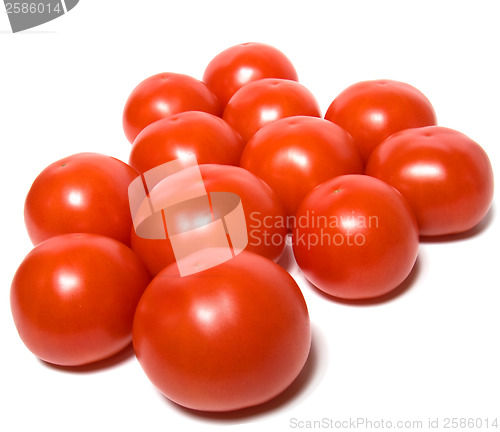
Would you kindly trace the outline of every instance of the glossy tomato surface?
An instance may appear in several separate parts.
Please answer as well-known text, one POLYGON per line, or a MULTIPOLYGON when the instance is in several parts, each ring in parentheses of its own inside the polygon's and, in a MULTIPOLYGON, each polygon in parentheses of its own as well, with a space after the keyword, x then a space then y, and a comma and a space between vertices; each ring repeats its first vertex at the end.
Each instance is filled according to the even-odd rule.
POLYGON ((163 163, 184 157, 187 154, 194 154, 199 164, 213 163, 222 164, 238 165, 244 145, 242 138, 231 126, 219 117, 201 111, 188 111, 159 120, 149 125, 139 133, 134 142, 130 153, 129 164, 140 173, 144 172, 163 163))
POLYGON ((278 120, 263 127, 253 136, 246 146, 240 162, 242 167, 252 172, 265 181, 277 194, 284 206, 288 215, 293 216, 302 200, 308 192, 321 183, 333 177, 341 175, 355 173, 359 174, 363 173, 363 163, 358 150, 349 134, 338 126, 326 120, 320 118, 304 116, 297 116, 278 120))
POLYGON ((458 131, 442 127, 434 126, 402 131, 391 136, 376 148, 369 160, 366 169, 367 174, 381 179, 398 189, 405 197, 411 206, 417 218, 421 236, 443 235, 463 232, 472 228, 480 222, 488 212, 493 198, 494 182, 492 167, 486 152, 474 141, 458 131))
POLYGON ((122 122, 125 135, 131 144, 141 130, 153 122, 171 115, 186 111, 202 111, 217 115, 222 113, 221 105, 217 98, 204 83, 190 76, 182 74, 168 72, 154 75, 146 79, 136 86, 129 96, 124 107, 122 122))
MULTIPOLYGON (((243 168, 228 165, 207 164, 199 166, 206 192, 232 192, 240 197, 247 225, 248 244, 246 250, 254 252, 272 260, 277 261, 281 256, 286 245, 287 225, 286 215, 282 205, 277 196, 269 186, 256 176, 243 168)), ((132 248, 141 258, 153 276, 170 264, 175 262, 175 256, 169 239, 148 239, 140 237, 132 229, 131 244, 132 248)), ((194 221, 206 215, 194 211, 189 215, 184 214, 185 222, 194 221)))
POLYGON ((419 241, 417 222, 409 206, 404 198, 397 190, 378 179, 363 175, 346 175, 329 180, 317 187, 307 195, 298 210, 293 231, 293 250, 297 263, 309 281, 322 291, 339 298, 357 300, 377 297, 392 291, 404 281, 412 269, 417 257, 419 241))
POLYGON ((247 84, 235 93, 226 106, 222 117, 238 131, 246 142, 250 139, 255 132, 268 123, 282 118, 301 115, 321 117, 321 112, 317 101, 314 96, 306 87, 295 81, 281 79, 267 78, 247 84))
POLYGON ((155 386, 167 397, 178 404, 193 409, 205 411, 231 411, 263 403, 278 395, 293 382, 305 364, 309 352, 311 339, 310 324, 306 303, 296 282, 282 267, 263 257, 244 251, 233 259, 205 271, 184 277, 178 275, 175 266, 170 266, 156 276, 146 290, 138 306, 133 326, 133 342, 137 357, 146 374, 155 386))
POLYGON ((32 353, 44 361, 63 366, 73 366, 86 364, 106 358, 118 352, 130 344, 132 337, 132 324, 136 306, 150 279, 147 271, 139 259, 128 247, 113 239, 93 234, 67 234, 51 238, 35 247, 24 259, 13 278, 10 296, 12 314, 21 339, 32 353))
POLYGON ((218 98, 224 107, 234 93, 244 85, 257 80, 267 78, 274 78, 287 79, 297 81, 298 79, 297 73, 291 61, 281 51, 274 47, 266 44, 253 42, 231 46, 214 57, 207 66, 203 76, 203 80, 209 88, 218 98))
POLYGON ((433 107, 424 94, 414 87, 406 83, 392 80, 373 80, 355 83, 344 90, 333 100, 326 113, 325 118, 339 125, 351 134, 362 155, 365 163, 374 148, 386 138, 392 134, 403 129, 434 125, 436 124, 436 117, 433 107))
POLYGON ((128 187, 131 181, 138 176, 137 172, 124 162, 108 156, 96 153, 80 153, 65 158, 51 164, 38 175, 27 194, 24 210, 25 223, 30 238, 35 245, 50 237, 61 234, 75 232, 86 232, 100 234, 114 238, 128 245, 130 244, 130 231, 132 224, 128 199, 128 187))

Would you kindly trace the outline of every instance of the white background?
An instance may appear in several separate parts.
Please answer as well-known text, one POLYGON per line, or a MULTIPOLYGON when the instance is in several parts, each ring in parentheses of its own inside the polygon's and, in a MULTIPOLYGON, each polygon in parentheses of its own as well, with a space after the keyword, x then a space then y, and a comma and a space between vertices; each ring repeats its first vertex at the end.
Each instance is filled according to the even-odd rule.
POLYGON ((385 78, 405 81, 419 88, 433 102, 441 125, 461 130, 482 145, 490 156, 495 172, 500 174, 500 68, 498 58, 500 31, 496 1, 275 1, 223 1, 83 0, 67 15, 27 32, 12 34, 2 5, 0 16, 0 123, 2 222, 0 302, 1 362, 0 369, 1 431, 194 431, 227 426, 251 431, 266 426, 275 431, 287 430, 305 420, 364 418, 389 421, 439 419, 442 427, 446 417, 500 418, 500 302, 498 201, 475 234, 422 244, 418 264, 406 288, 385 301, 356 305, 325 298, 304 281, 292 260, 282 260, 300 284, 309 307, 313 330, 313 351, 303 374, 281 397, 261 407, 229 415, 201 415, 178 407, 161 396, 147 380, 131 351, 99 366, 69 371, 47 366, 32 356, 19 339, 10 314, 9 289, 14 272, 31 247, 23 222, 23 201, 33 179, 49 163, 79 151, 96 151, 127 160, 130 147, 121 129, 122 108, 130 91, 144 78, 162 71, 182 72, 201 79, 206 64, 221 50, 238 43, 259 40, 281 49, 295 64, 301 82, 316 95, 324 112, 340 90, 359 80, 385 78))

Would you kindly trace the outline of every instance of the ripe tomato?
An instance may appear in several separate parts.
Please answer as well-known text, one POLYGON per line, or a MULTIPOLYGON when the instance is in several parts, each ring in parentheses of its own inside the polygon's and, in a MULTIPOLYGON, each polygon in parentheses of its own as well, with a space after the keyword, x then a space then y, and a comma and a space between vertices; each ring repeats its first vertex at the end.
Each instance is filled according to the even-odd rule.
POLYGON ((294 215, 300 203, 308 192, 321 183, 333 177, 345 174, 358 173, 363 173, 363 164, 358 150, 349 134, 337 125, 320 118, 301 116, 295 116, 278 120, 263 127, 252 137, 245 147, 241 160, 240 165, 263 179, 277 194, 289 215, 294 215))
POLYGON ((183 157, 187 152, 195 155, 199 164, 212 163, 238 165, 244 144, 240 135, 221 118, 208 113, 198 111, 188 111, 159 120, 149 125, 139 133, 133 144, 128 163, 139 172, 143 173, 156 166, 183 157))
POLYGON ((493 197, 494 183, 492 167, 485 151, 474 141, 458 131, 438 126, 410 129, 394 134, 377 147, 370 158, 366 168, 367 174, 381 179, 398 189, 406 198, 416 215, 421 235, 430 236, 458 233, 469 230, 480 222, 489 210, 493 197))
POLYGON ((243 43, 229 48, 220 53, 212 59, 206 68, 204 73, 203 80, 209 88, 218 98, 223 106, 225 106, 234 93, 244 85, 257 80, 265 78, 274 78, 287 79, 297 81, 298 79, 297 73, 291 61, 279 50, 271 46, 261 43, 243 43))
POLYGON ((133 344, 139 362, 152 383, 167 397, 178 404, 193 409, 207 411, 227 411, 240 409, 266 402, 280 393, 293 382, 303 367, 309 352, 311 339, 309 318, 306 304, 297 283, 283 268, 261 256, 245 251, 229 261, 196 274, 180 277, 175 266, 168 267, 156 276, 146 290, 138 305, 133 328, 133 344))
POLYGON ((123 115, 123 126, 126 137, 132 143, 141 130, 155 121, 185 111, 202 111, 221 116, 222 109, 217 97, 200 81, 190 76, 176 73, 161 73, 152 76, 141 82, 130 94, 125 105, 123 115))
POLYGON ((294 81, 281 79, 267 78, 249 83, 238 90, 227 104, 222 117, 238 131, 246 142, 251 138, 254 133, 264 125, 281 118, 301 115, 321 117, 319 105, 312 93, 302 85, 294 81))
POLYGON ((18 269, 12 282, 10 298, 13 317, 21 339, 32 353, 44 361, 59 365, 70 366, 82 365, 103 359, 120 351, 131 343, 133 317, 138 302, 149 281, 149 275, 137 256, 127 247, 114 239, 94 234, 67 234, 51 238, 35 247, 25 258, 18 269))
POLYGON ((51 164, 40 173, 32 185, 26 198, 24 210, 25 223, 30 238, 35 245, 50 237, 60 234, 75 232, 86 232, 100 234, 114 238, 128 245, 130 244, 130 231, 132 224, 128 199, 128 185, 138 175, 136 171, 120 160, 97 153, 80 153, 65 158, 51 164))
POLYGON ((333 296, 346 299, 363 299, 377 297, 389 292, 401 284, 409 274, 417 258, 419 240, 417 222, 407 202, 397 190, 378 179, 363 175, 345 175, 330 180, 318 186, 309 193, 301 204, 297 212, 293 232, 293 250, 297 263, 309 281, 321 290, 333 296))
POLYGON ((391 134, 404 129, 416 127, 436 125, 436 118, 434 110, 428 99, 417 89, 406 83, 390 80, 374 80, 359 82, 348 87, 337 96, 328 108, 325 118, 339 125, 350 133, 361 152, 365 163, 375 147, 391 134))
MULTIPOLYGON (((272 189, 258 177, 243 168, 227 165, 206 164, 200 165, 200 169, 206 192, 232 192, 240 197, 246 220, 247 227, 248 243, 246 250, 254 252, 272 260, 277 261, 281 256, 286 245, 287 226, 286 215, 278 198, 272 189)), ((132 249, 139 255, 147 267, 151 275, 155 275, 161 270, 175 261, 173 250, 169 239, 148 239, 139 237, 132 228, 131 245, 132 249)), ((186 220, 196 220, 199 215, 195 214, 188 216, 186 220)))

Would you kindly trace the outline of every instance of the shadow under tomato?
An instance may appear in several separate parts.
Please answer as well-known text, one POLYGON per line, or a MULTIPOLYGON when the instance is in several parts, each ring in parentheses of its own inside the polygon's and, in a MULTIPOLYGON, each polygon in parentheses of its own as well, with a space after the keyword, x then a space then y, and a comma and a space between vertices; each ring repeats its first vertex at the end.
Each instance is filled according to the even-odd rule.
POLYGON ((63 366, 50 363, 40 359, 38 359, 45 367, 67 373, 72 373, 81 374, 98 372, 114 368, 135 356, 132 342, 128 346, 116 354, 112 356, 102 360, 84 365, 78 366, 63 366))
POLYGON ((291 238, 287 238, 287 242, 282 255, 278 261, 277 260, 277 264, 278 264, 287 271, 290 272, 296 268, 297 266, 294 256, 293 251, 291 244, 291 238))
POLYGON ((284 391, 274 398, 262 404, 234 411, 226 412, 208 412, 193 410, 179 405, 160 394, 163 399, 185 415, 205 420, 209 420, 214 422, 227 423, 239 422, 263 415, 277 410, 295 401, 307 391, 310 391, 320 380, 320 376, 324 374, 328 363, 327 354, 321 347, 325 347, 322 334, 318 329, 312 326, 312 336, 310 352, 303 368, 295 380, 284 391))
POLYGON ((435 236, 421 236, 420 241, 422 243, 443 243, 461 241, 470 239, 482 233, 488 229, 493 222, 495 214, 495 209, 493 205, 492 205, 488 212, 481 222, 474 227, 469 230, 462 233, 445 235, 435 236))
POLYGON ((314 291, 321 297, 325 299, 336 303, 354 306, 372 306, 387 303, 401 296, 409 290, 416 282, 422 270, 422 257, 419 255, 410 273, 404 281, 396 288, 386 294, 375 298, 356 300, 344 299, 333 296, 326 293, 307 280, 305 281, 311 288, 314 291))

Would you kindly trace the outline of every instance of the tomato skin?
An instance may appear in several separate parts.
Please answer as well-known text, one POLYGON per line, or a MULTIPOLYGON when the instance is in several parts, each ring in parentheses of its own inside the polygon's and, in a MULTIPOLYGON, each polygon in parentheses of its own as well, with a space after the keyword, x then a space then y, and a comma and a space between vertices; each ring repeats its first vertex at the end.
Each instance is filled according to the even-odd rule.
POLYGON ((166 162, 181 158, 187 153, 191 153, 195 155, 199 164, 213 163, 234 165, 238 164, 244 147, 244 143, 240 135, 222 119, 211 114, 199 111, 188 111, 159 120, 149 125, 139 133, 134 142, 130 153, 129 164, 139 172, 143 173, 152 168, 166 162))
POLYGON ((409 84, 392 80, 370 80, 356 83, 346 88, 333 100, 326 113, 325 118, 339 125, 351 134, 363 157, 365 163, 374 148, 390 135, 403 129, 435 125, 437 120, 434 109, 428 99, 417 89, 409 84))
POLYGON ((284 206, 288 215, 293 216, 302 200, 308 192, 321 183, 335 176, 354 173, 363 174, 363 163, 358 150, 349 134, 335 124, 320 118, 304 116, 296 116, 278 120, 263 127, 252 137, 245 147, 240 164, 244 168, 252 172, 264 180, 277 194, 284 206))
POLYGON ((277 78, 298 81, 297 73, 291 61, 279 50, 267 44, 252 42, 231 46, 214 57, 207 66, 203 76, 203 80, 211 91, 217 96, 224 107, 235 92, 250 82, 266 78, 277 78))
POLYGON ((131 234, 131 248, 140 258, 148 270, 151 277, 155 276, 163 269, 167 266, 175 262, 175 255, 171 243, 169 239, 150 239, 139 237, 132 227, 131 234))
POLYGON ((53 237, 35 247, 24 259, 13 278, 10 296, 12 314, 21 339, 32 353, 46 362, 64 366, 75 366, 95 362, 115 354, 130 344, 132 336, 132 324, 136 306, 150 279, 145 267, 130 249, 116 240, 99 235, 83 234, 69 234, 53 237))
MULTIPOLYGON (((269 186, 256 176, 243 168, 228 165, 207 164, 199 166, 205 188, 207 192, 231 192, 236 194, 240 197, 247 224, 248 243, 246 250, 256 253, 274 261, 280 258, 286 245, 286 237, 288 230, 286 224, 286 214, 277 196, 269 186)), ((151 275, 155 276, 162 269, 175 262, 175 256, 169 239, 147 239, 139 237, 132 229, 131 242, 131 247, 141 258, 147 267, 151 275)))
POLYGON ((190 76, 182 74, 168 72, 154 75, 146 79, 136 86, 129 96, 124 107, 122 122, 125 135, 131 144, 142 129, 155 121, 185 111, 204 111, 218 116, 222 115, 222 108, 216 96, 200 81, 190 76))
POLYGON ((321 112, 317 101, 313 95, 307 88, 295 81, 281 79, 267 78, 249 83, 238 90, 229 101, 224 110, 223 118, 240 133, 246 142, 264 125, 281 118, 302 115, 308 116, 321 117, 321 112))
POLYGON ((353 300, 373 298, 386 294, 400 285, 409 274, 417 258, 419 242, 417 222, 408 204, 401 194, 391 186, 377 179, 364 175, 346 175, 334 178, 318 186, 309 193, 299 207, 293 232, 293 250, 297 263, 309 281, 322 291, 335 297, 353 300))
POLYGON ((128 199, 128 185, 138 174, 135 170, 125 163, 117 159, 97 153, 78 153, 52 163, 37 176, 26 197, 24 209, 25 224, 30 238, 34 245, 56 235, 74 232, 86 232, 99 234, 117 239, 127 245, 130 245, 130 231, 132 224, 128 199))
POLYGON ((183 277, 178 276, 175 266, 168 267, 156 276, 148 287, 139 303, 134 321, 133 334, 134 349, 140 364, 151 381, 167 398, 187 408, 205 411, 231 411, 263 403, 281 393, 298 375, 305 363, 310 349, 311 335, 307 307, 298 285, 285 270, 273 262, 253 253, 243 251, 240 255, 222 264, 199 273, 183 277))
POLYGON ((376 148, 369 160, 366 169, 367 174, 381 179, 395 187, 404 195, 416 215, 421 236, 447 235, 464 232, 476 226, 488 212, 493 198, 494 186, 493 170, 486 152, 474 141, 458 131, 437 126, 404 130, 391 136, 376 148))

